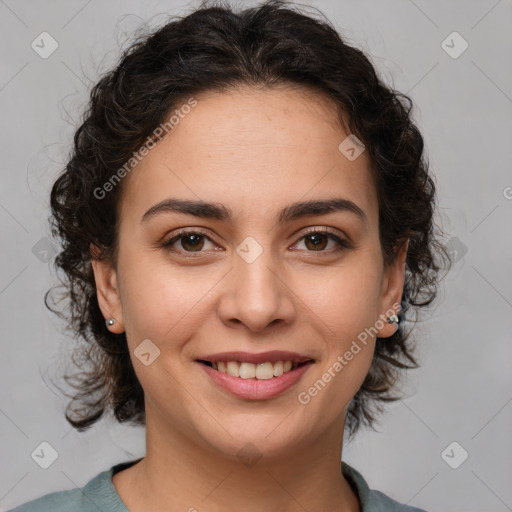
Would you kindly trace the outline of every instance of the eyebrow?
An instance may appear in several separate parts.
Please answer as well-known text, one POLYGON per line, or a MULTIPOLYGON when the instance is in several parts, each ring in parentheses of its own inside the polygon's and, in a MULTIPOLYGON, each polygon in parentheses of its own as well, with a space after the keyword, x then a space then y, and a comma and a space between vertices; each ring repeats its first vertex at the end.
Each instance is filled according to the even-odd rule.
MULTIPOLYGON (((189 200, 173 198, 168 198, 154 205, 145 212, 141 219, 141 223, 145 223, 150 219, 158 215, 165 213, 179 213, 207 219, 214 219, 229 223, 233 223, 233 217, 231 209, 219 203, 212 203, 199 200, 189 200)), ((332 198, 330 199, 305 201, 292 203, 281 210, 278 219, 278 224, 289 222, 308 216, 319 216, 336 212, 349 212, 354 214, 360 218, 363 222, 367 223, 367 218, 363 210, 352 201, 342 198, 332 198)))

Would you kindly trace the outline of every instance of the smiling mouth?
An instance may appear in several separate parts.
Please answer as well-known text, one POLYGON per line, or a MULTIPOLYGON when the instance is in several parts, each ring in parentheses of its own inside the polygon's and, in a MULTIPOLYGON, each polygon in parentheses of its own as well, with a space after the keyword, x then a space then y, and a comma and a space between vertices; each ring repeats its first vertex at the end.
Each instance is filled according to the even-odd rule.
POLYGON ((267 362, 256 364, 246 362, 232 361, 221 361, 215 362, 203 360, 197 361, 216 370, 236 378, 246 379, 268 380, 275 377, 279 377, 300 367, 315 362, 310 360, 299 363, 290 361, 283 361, 267 362))

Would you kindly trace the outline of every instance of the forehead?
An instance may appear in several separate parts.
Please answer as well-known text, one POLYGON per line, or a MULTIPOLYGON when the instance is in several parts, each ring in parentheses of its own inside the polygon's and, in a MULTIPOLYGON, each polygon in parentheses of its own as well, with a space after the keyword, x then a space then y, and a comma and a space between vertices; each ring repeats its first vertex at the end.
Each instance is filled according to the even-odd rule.
POLYGON ((366 152, 351 162, 338 148, 348 135, 341 126, 337 106, 331 99, 307 89, 282 87, 267 89, 245 87, 221 92, 210 92, 193 97, 198 104, 185 110, 168 135, 159 142, 128 175, 123 183, 123 198, 120 205, 121 218, 139 221, 144 212, 154 204, 170 196, 213 201, 224 204, 243 216, 278 210, 282 205, 302 200, 339 196, 346 197, 359 205, 370 218, 376 214, 376 197, 366 152))

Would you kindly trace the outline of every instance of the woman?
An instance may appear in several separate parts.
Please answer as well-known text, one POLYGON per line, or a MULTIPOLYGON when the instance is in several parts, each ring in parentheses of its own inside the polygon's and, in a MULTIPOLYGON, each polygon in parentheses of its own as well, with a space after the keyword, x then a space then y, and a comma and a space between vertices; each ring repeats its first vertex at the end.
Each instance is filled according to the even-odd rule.
POLYGON ((102 471, 82 489, 52 493, 14 509, 18 511, 52 510, 153 511, 203 510, 290 511, 419 511, 368 487, 361 473, 341 460, 344 434, 349 440, 362 425, 372 426, 384 402, 400 398, 392 393, 401 368, 417 368, 405 322, 434 300, 443 247, 436 237, 433 221, 435 188, 423 155, 423 139, 410 117, 411 100, 383 85, 365 54, 347 45, 328 22, 303 14, 287 4, 275 1, 236 13, 226 6, 204 7, 141 38, 126 51, 116 68, 95 84, 85 119, 75 134, 73 154, 51 192, 53 230, 64 246, 56 261, 67 277, 65 284, 71 307, 70 325, 86 343, 76 356, 75 394, 65 417, 82 432, 111 410, 118 421, 146 425, 146 457, 102 471))

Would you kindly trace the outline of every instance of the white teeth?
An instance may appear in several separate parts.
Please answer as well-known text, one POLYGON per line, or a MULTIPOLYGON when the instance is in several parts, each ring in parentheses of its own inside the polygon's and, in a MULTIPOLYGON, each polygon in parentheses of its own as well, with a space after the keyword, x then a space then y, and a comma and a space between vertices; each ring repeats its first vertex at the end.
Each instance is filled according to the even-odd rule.
POLYGON ((274 368, 272 363, 270 362, 265 362, 267 363, 258 364, 256 367, 255 377, 260 380, 265 380, 273 378, 274 368))
POLYGON ((242 362, 239 367, 239 376, 244 379, 255 378, 256 374, 256 365, 251 363, 246 362, 242 362))
POLYGON ((218 362, 212 362, 213 368, 221 372, 226 373, 233 377, 238 377, 244 379, 248 379, 255 378, 259 380, 266 380, 280 376, 284 373, 289 372, 292 368, 296 368, 298 364, 291 361, 284 361, 268 362, 256 364, 245 362, 230 361, 228 362, 220 361, 218 362))
POLYGON ((273 368, 273 375, 276 376, 281 376, 284 372, 284 366, 283 361, 278 361, 274 363, 273 368))
POLYGON ((226 372, 230 375, 234 377, 240 377, 239 369, 241 364, 235 361, 231 361, 226 364, 226 372))

